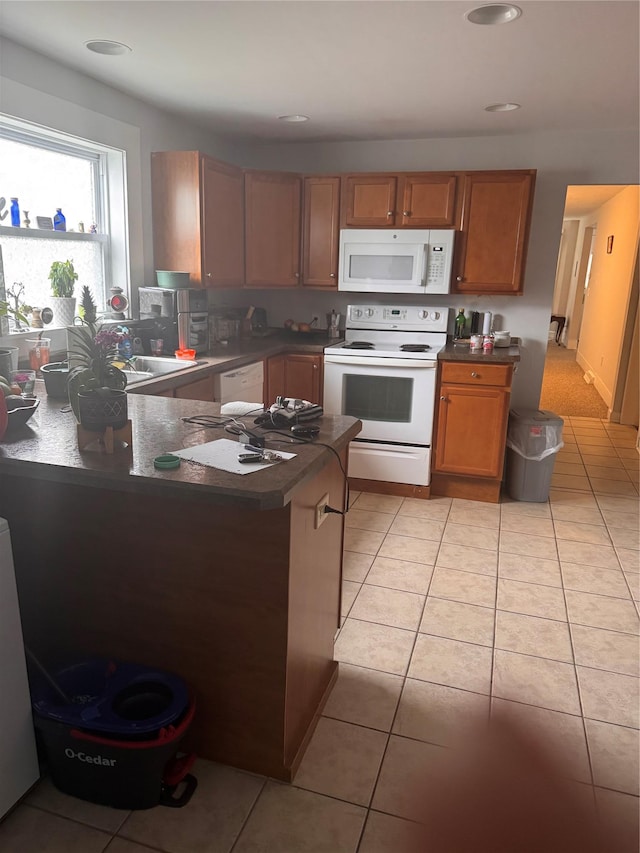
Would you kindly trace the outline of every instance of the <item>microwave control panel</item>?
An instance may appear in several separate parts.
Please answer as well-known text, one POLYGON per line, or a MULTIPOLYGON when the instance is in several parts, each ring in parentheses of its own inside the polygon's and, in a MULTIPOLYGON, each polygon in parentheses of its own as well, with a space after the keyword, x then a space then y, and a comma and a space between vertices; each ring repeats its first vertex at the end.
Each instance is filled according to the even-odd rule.
POLYGON ((456 231, 431 231, 429 241, 426 247, 426 293, 449 293, 452 268, 454 237, 456 231))

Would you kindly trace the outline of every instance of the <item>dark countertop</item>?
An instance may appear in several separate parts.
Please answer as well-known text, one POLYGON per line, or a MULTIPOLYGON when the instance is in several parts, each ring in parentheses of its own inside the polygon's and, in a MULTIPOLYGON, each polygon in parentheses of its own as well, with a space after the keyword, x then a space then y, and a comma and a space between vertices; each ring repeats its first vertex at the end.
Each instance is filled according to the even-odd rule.
POLYGON ((133 394, 157 393, 169 390, 198 380, 212 374, 230 370, 286 352, 314 354, 323 354, 325 347, 338 342, 344 338, 329 339, 325 333, 289 333, 277 331, 273 334, 252 338, 240 338, 226 345, 217 344, 211 350, 209 355, 197 357, 198 366, 177 373, 140 382, 130 386, 127 390, 133 394))
POLYGON ((445 361, 477 362, 488 363, 514 363, 520 361, 520 357, 519 338, 512 338, 512 345, 508 347, 494 347, 493 353, 485 354, 482 350, 476 351, 471 351, 468 343, 458 343, 449 338, 445 347, 438 355, 438 360, 445 361))
MULTIPOLYGON (((314 354, 323 354, 325 347, 338 342, 343 338, 329 339, 326 334, 314 333, 308 334, 300 333, 296 334, 277 331, 273 334, 254 338, 241 338, 225 346, 218 344, 212 350, 210 355, 198 358, 198 366, 180 372, 134 384, 127 389, 132 394, 155 394, 171 390, 206 377, 212 374, 230 370, 286 352, 292 352, 314 354)), ((520 361, 519 338, 513 338, 511 347, 494 348, 493 353, 487 355, 480 351, 471 352, 468 344, 456 343, 449 337, 446 347, 438 355, 438 360, 452 361, 496 363, 514 363, 520 361)))
MULTIPOLYGON (((75 417, 61 403, 46 396, 42 383, 37 381, 41 403, 31 422, 0 441, 0 489, 3 473, 33 478, 145 494, 181 496, 261 510, 279 508, 288 504, 296 487, 316 474, 335 457, 327 448, 310 444, 281 445, 268 441, 266 446, 298 454, 294 459, 245 475, 239 475, 183 461, 179 469, 172 471, 158 471, 153 466, 153 457, 170 451, 223 438, 235 438, 221 429, 205 429, 180 422, 179 417, 200 414, 218 415, 219 404, 159 397, 130 395, 129 400, 129 415, 133 425, 133 448, 117 451, 112 455, 78 449, 75 417)), ((360 422, 352 417, 324 416, 318 423, 322 429, 318 439, 339 451, 361 430, 360 422)))

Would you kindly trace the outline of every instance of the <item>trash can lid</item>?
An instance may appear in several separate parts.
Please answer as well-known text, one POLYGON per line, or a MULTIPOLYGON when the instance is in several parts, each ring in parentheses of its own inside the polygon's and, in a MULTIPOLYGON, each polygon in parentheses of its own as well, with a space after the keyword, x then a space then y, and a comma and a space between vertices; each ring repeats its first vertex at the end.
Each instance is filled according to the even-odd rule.
POLYGON ((32 703, 35 714, 81 729, 127 736, 147 734, 174 723, 184 712, 189 704, 188 688, 183 680, 174 674, 140 665, 104 659, 93 659, 64 668, 55 674, 55 679, 72 700, 71 704, 64 703, 50 685, 44 680, 35 685, 32 694, 32 703))
POLYGON ((510 421, 520 424, 553 425, 564 425, 564 420, 560 416, 548 410, 534 409, 511 409, 509 416, 510 421))

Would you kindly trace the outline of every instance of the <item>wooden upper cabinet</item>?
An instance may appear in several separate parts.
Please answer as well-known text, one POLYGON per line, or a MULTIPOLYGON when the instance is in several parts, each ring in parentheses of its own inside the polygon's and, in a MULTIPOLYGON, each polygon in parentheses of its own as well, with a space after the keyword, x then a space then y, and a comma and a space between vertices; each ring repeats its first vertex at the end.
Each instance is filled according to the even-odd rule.
POLYGON ((204 277, 206 286, 221 287, 241 286, 244 282, 244 174, 241 169, 214 160, 203 155, 201 165, 203 244, 202 248, 204 277))
POLYGON ((397 185, 398 180, 396 175, 381 174, 367 175, 348 175, 343 180, 343 224, 349 227, 371 227, 390 226, 395 224, 396 197, 397 185))
POLYGON ((340 177, 305 177, 303 183, 302 279, 303 285, 317 287, 328 287, 337 288, 339 244, 339 221, 340 177))
POLYGON ((510 388, 462 385, 451 385, 443 383, 440 387, 437 418, 434 472, 489 478, 498 478, 502 475, 510 394, 510 388))
POLYGON ((155 269, 163 270, 186 271, 190 273, 191 287, 202 287, 201 250, 199 151, 170 151, 151 153, 152 203, 152 214, 155 269))
POLYGON ((248 286, 282 287, 298 285, 300 279, 300 244, 301 178, 295 174, 287 173, 248 171, 245 175, 245 280, 248 286))
POLYGON ((195 151, 152 152, 151 159, 153 235, 155 269, 189 271, 191 287, 225 287, 242 286, 244 277, 243 218, 243 172, 238 168, 215 160, 195 151))
POLYGON ((415 228, 452 227, 455 223, 455 212, 457 177, 455 174, 441 173, 416 173, 399 176, 398 197, 398 208, 396 218, 396 224, 406 227, 415 228))
POLYGON ((461 231, 458 237, 453 286, 453 292, 483 294, 520 294, 522 290, 535 177, 535 171, 471 172, 464 176, 461 231))

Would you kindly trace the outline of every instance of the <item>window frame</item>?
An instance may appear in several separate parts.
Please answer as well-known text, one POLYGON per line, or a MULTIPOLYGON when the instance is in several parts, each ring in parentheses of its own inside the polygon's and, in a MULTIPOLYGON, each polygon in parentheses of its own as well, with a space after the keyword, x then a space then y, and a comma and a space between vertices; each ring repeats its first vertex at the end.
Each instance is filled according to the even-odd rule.
MULTIPOLYGON (((103 277, 102 293, 95 293, 99 311, 108 311, 107 301, 110 289, 116 285, 122 288, 131 303, 131 274, 129 244, 129 219, 127 185, 127 151, 13 117, 0 112, 0 138, 88 160, 92 164, 94 183, 96 224, 99 234, 107 239, 101 240, 103 277)), ((22 230, 14 235, 29 238, 29 233, 22 230)), ((45 232, 38 231, 38 236, 44 236, 45 232)), ((69 239, 74 240, 70 233, 69 239)))

